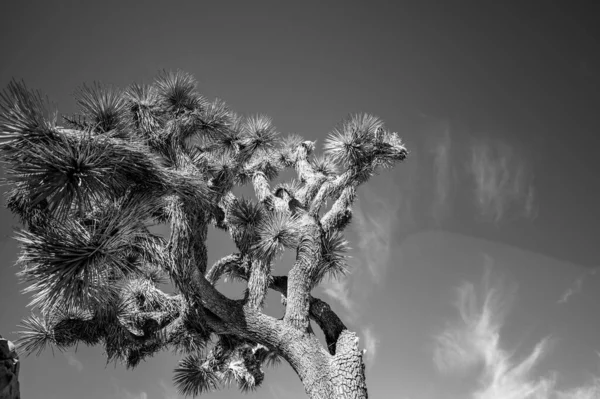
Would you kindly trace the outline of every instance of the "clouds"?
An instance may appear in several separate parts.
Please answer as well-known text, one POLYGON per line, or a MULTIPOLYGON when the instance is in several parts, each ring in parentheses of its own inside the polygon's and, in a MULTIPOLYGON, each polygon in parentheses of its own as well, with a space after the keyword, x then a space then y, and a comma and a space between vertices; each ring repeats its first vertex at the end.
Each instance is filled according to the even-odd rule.
POLYGON ((578 387, 562 388, 556 387, 560 376, 557 372, 539 371, 554 341, 547 337, 539 340, 530 351, 515 351, 506 349, 501 336, 501 332, 510 308, 510 299, 515 297, 514 292, 515 288, 507 289, 498 282, 492 280, 492 259, 486 256, 486 267, 480 290, 471 282, 466 282, 459 286, 456 293, 456 306, 459 316, 455 322, 447 324, 445 328, 434 337, 433 361, 437 369, 442 373, 461 378, 468 373, 476 373, 478 385, 469 387, 469 397, 473 399, 593 399, 600 398, 600 377, 596 377, 589 383, 578 387))
POLYGON ((449 373, 479 371, 478 386, 471 391, 472 399, 531 399, 546 398, 554 385, 554 377, 536 377, 534 371, 548 350, 550 340, 546 338, 539 341, 532 351, 524 357, 516 358, 502 347, 500 332, 509 307, 505 298, 509 297, 501 285, 491 285, 491 260, 487 258, 488 263, 483 280, 483 290, 479 296, 473 283, 464 283, 457 290, 457 300, 456 304, 460 317, 458 323, 450 324, 439 334, 435 337, 434 362, 440 372, 449 373))
POLYGON ((365 356, 365 361, 367 365, 372 365, 375 359, 376 352, 379 345, 380 341, 379 337, 377 337, 374 330, 372 326, 362 328, 362 333, 365 342, 364 346, 366 351, 365 356))
POLYGON ((451 196, 453 187, 456 183, 456 170, 453 165, 452 152, 452 138, 449 123, 445 122, 436 127, 435 136, 430 145, 430 150, 433 156, 434 186, 435 187, 433 205, 433 216, 439 226, 448 209, 452 204, 451 196))
POLYGON ((524 216, 528 218, 534 218, 537 212, 535 204, 535 190, 533 184, 533 176, 524 159, 515 148, 503 140, 481 139, 473 141, 470 150, 469 169, 474 181, 476 202, 481 215, 496 223, 503 219, 513 207, 524 216))
POLYGON ((413 149, 426 155, 419 158, 420 169, 431 171, 429 175, 421 172, 419 178, 422 190, 419 194, 419 204, 427 199, 430 215, 438 227, 451 212, 463 204, 468 204, 476 209, 474 216, 479 216, 490 222, 497 223, 505 218, 522 217, 533 219, 537 214, 537 194, 534 183, 532 163, 528 158, 526 149, 513 140, 506 134, 492 136, 477 132, 470 131, 468 127, 448 120, 426 117, 423 123, 424 140, 413 149))
POLYGON ((584 278, 580 277, 575 280, 575 282, 569 287, 568 287, 557 302, 558 304, 562 304, 567 303, 567 302, 572 295, 576 294, 581 292, 583 284, 583 279, 584 278))
POLYGON ((600 378, 595 378, 588 386, 579 387, 564 391, 555 393, 556 399, 595 399, 600 398, 600 378))
POLYGON ((368 287, 382 283, 390 265, 393 237, 397 224, 403 220, 405 212, 401 212, 403 206, 407 206, 406 198, 400 194, 400 188, 392 181, 388 179, 385 190, 375 191, 374 186, 370 184, 364 185, 360 197, 353 206, 353 221, 352 228, 356 235, 356 246, 349 263, 351 269, 349 275, 341 280, 331 281, 323 285, 324 293, 339 302, 349 313, 351 319, 355 320, 359 315, 358 305, 363 301, 370 291, 368 287))
POLYGON ((578 294, 582 292, 584 279, 588 278, 589 275, 595 275, 597 271, 596 269, 592 269, 592 270, 577 278, 563 293, 560 298, 557 302, 559 304, 566 304, 570 299, 574 295, 578 294))
POLYGON ((380 283, 387 269, 389 263, 391 239, 394 225, 397 220, 397 214, 402 202, 402 198, 396 189, 395 195, 387 198, 368 190, 369 186, 367 186, 363 198, 358 200, 353 208, 353 214, 354 228, 358 236, 358 241, 359 259, 368 269, 375 283, 380 283))
POLYGON ((73 353, 68 352, 64 352, 64 355, 69 365, 77 369, 78 373, 83 371, 83 364, 77 359, 73 353))
POLYGON ((350 295, 350 278, 345 278, 343 279, 330 281, 323 286, 324 293, 340 303, 346 311, 350 312, 351 316, 357 317, 355 310, 356 304, 351 298, 350 295))

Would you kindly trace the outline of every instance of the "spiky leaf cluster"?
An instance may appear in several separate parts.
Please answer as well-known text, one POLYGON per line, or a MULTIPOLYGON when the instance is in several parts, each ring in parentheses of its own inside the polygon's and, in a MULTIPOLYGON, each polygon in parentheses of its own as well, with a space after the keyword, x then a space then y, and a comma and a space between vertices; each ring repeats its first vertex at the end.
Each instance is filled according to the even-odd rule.
POLYGON ((174 382, 180 394, 188 396, 195 396, 216 390, 221 386, 237 385, 242 392, 252 391, 261 385, 264 377, 263 365, 278 365, 281 360, 278 354, 262 345, 238 340, 224 334, 205 354, 197 353, 191 354, 183 359, 175 370, 174 382))
POLYGON ((274 212, 261 220, 256 230, 257 240, 251 249, 252 254, 257 258, 269 260, 274 258, 286 248, 293 248, 297 246, 300 232, 302 228, 302 222, 300 218, 290 213, 274 212))
POLYGON ((321 258, 315 273, 314 282, 314 286, 318 285, 322 280, 328 276, 334 279, 344 276, 348 271, 347 258, 349 257, 345 254, 350 250, 348 243, 340 232, 334 231, 323 235, 321 240, 321 258))
POLYGON ((372 173, 377 167, 390 167, 396 162, 401 161, 406 157, 407 152, 397 134, 386 131, 382 122, 379 118, 365 113, 351 116, 342 122, 328 137, 324 145, 326 155, 335 162, 348 168, 353 168, 360 172, 372 173))
POLYGON ((51 308, 60 302, 68 307, 88 306, 91 302, 100 300, 113 288, 112 283, 119 277, 141 272, 137 265, 131 262, 129 255, 135 254, 152 260, 155 255, 153 237, 144 226, 143 219, 149 211, 144 207, 134 208, 130 203, 124 202, 110 205, 94 214, 78 220, 74 219, 55 221, 52 225, 34 232, 23 229, 16 237, 21 242, 22 252, 19 261, 23 266, 20 277, 31 285, 25 290, 35 294, 31 305, 51 308))
POLYGON ((108 86, 104 86, 97 82, 90 86, 84 85, 76 92, 75 96, 76 102, 83 114, 86 118, 85 123, 95 131, 100 133, 104 133, 125 128, 126 116, 126 103, 121 93, 114 88, 108 86))

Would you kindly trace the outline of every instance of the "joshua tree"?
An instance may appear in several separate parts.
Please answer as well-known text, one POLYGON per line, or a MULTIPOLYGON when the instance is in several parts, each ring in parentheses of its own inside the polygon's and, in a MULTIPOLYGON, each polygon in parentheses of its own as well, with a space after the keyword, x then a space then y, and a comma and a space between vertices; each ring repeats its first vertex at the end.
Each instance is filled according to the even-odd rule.
POLYGON ((196 92, 194 78, 183 72, 162 72, 151 86, 134 84, 122 91, 98 84, 83 86, 75 94, 80 113, 62 117, 60 126, 46 99, 20 82, 12 81, 0 96, 0 150, 9 186, 6 206, 19 217, 23 227, 16 235, 21 247, 19 275, 31 293, 33 314, 21 324, 19 347, 23 354, 40 353, 48 344, 63 349, 77 344, 102 345, 108 361, 119 361, 130 367, 164 349, 172 349, 184 356, 174 373, 174 383, 182 394, 194 396, 233 382, 243 391, 256 388, 263 382, 263 364, 285 360, 294 368, 310 398, 367 398, 364 365, 356 333, 350 332, 328 304, 310 294, 327 276, 337 277, 345 271, 346 243, 342 232, 350 222, 357 187, 378 171, 405 159, 407 152, 397 134, 387 131, 379 119, 368 115, 351 115, 330 134, 324 144, 324 156, 314 156, 314 143, 293 135, 281 140, 270 119, 264 116, 238 117, 220 100, 208 101, 196 92), (209 224, 229 233, 238 251, 208 266, 206 243, 209 224), (261 311, 269 288, 281 294, 286 313, 279 320, 261 311), (228 298, 215 285, 222 277, 242 281, 247 287, 242 299, 228 298), (274 265, 286 249, 296 254, 288 275, 274 274, 274 265), (275 184, 279 173, 286 168, 295 168, 297 180, 275 184), (244 198, 234 193, 238 187, 251 183, 256 198, 244 198), (311 328, 311 318, 323 331, 327 345, 322 345, 311 328), (151 225, 168 225, 168 239, 154 232, 151 225), (160 289, 170 283, 172 289, 160 289))

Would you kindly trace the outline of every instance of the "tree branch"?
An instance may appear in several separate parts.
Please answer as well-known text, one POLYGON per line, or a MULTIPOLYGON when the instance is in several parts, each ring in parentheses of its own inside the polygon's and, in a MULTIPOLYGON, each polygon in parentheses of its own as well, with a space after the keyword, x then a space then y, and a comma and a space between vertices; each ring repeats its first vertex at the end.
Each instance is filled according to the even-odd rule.
POLYGON ((288 291, 286 312, 283 320, 304 332, 309 328, 309 301, 310 291, 312 287, 312 281, 319 263, 321 254, 321 230, 316 221, 311 217, 306 214, 302 217, 303 227, 296 252, 296 261, 289 273, 288 291))
MULTIPOLYGON (((347 329, 342 321, 326 302, 313 296, 309 296, 309 317, 314 320, 324 333, 326 338, 327 348, 331 355, 335 354, 336 343, 342 331, 347 329)), ((288 277, 277 275, 270 280, 269 288, 280 293, 287 298, 288 294, 288 277)), ((248 280, 249 276, 248 271, 242 267, 241 262, 227 262, 225 266, 228 270, 223 272, 234 274, 241 279, 248 280)))

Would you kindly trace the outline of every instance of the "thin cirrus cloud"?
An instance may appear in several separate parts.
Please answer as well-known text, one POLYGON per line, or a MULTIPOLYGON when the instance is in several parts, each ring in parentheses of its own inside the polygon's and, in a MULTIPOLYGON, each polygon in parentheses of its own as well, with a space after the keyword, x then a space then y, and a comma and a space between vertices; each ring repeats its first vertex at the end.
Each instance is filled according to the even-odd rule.
POLYGON ((538 342, 534 349, 522 360, 514 360, 510 352, 502 348, 500 333, 508 308, 507 298, 514 297, 506 295, 501 286, 492 286, 491 281, 491 259, 486 256, 486 268, 484 276, 482 295, 478 295, 475 286, 471 283, 465 283, 458 288, 456 305, 460 315, 460 322, 450 325, 435 337, 434 363, 442 373, 471 372, 481 369, 478 380, 480 385, 471 390, 471 399, 527 399, 548 398, 555 381, 552 376, 537 378, 533 375, 536 367, 548 349, 549 339, 545 338, 538 342))
POLYGON ((520 156, 519 151, 508 143, 502 140, 484 139, 473 140, 471 147, 468 167, 474 181, 476 201, 480 214, 494 222, 499 222, 514 211, 527 218, 535 218, 537 214, 537 209, 535 205, 535 189, 533 183, 533 175, 523 156, 520 156))
POLYGON ((589 278, 590 275, 595 275, 597 271, 596 269, 592 269, 592 270, 577 278, 575 280, 563 293, 557 302, 559 304, 566 304, 574 295, 579 294, 583 291, 583 284, 585 279, 589 278))
POLYGON ((424 130, 425 138, 421 145, 427 156, 424 161, 432 170, 432 201, 431 212, 434 219, 439 226, 455 205, 456 196, 467 193, 468 200, 473 202, 480 215, 486 220, 497 223, 506 218, 521 217, 533 219, 537 216, 537 207, 532 165, 524 150, 508 138, 481 134, 476 135, 468 134, 466 128, 446 120, 424 115, 426 119, 424 130))
POLYGON ((78 373, 83 371, 83 364, 77 359, 73 353, 68 352, 64 352, 64 355, 69 365, 77 369, 78 373))
POLYGON ((581 387, 574 388, 569 390, 560 392, 556 392, 555 399, 596 399, 600 398, 600 378, 595 378, 589 385, 581 387))
POLYGON ((559 304, 563 304, 567 303, 570 298, 574 295, 579 293, 582 291, 583 281, 583 277, 578 277, 575 281, 570 287, 568 287, 557 302, 559 304))
POLYGON ((434 178, 435 180, 434 186, 435 188, 433 204, 433 217, 439 225, 452 204, 451 198, 453 186, 455 185, 457 180, 456 171, 452 163, 452 138, 449 123, 446 122, 436 125, 432 132, 430 147, 433 157, 434 178))
POLYGON ((365 342, 364 347, 366 351, 365 356, 365 361, 367 365, 371 365, 374 362, 377 349, 379 345, 380 341, 379 337, 376 334, 371 325, 367 327, 363 328, 362 332, 365 342))
POLYGON ((438 370, 446 374, 458 374, 472 372, 478 372, 478 385, 470 388, 470 398, 475 399, 595 399, 600 398, 600 378, 596 378, 587 385, 566 389, 556 389, 558 373, 547 373, 541 376, 535 370, 548 352, 551 341, 548 337, 541 339, 526 356, 520 359, 514 359, 514 353, 503 348, 500 332, 505 322, 505 318, 509 309, 509 298, 514 298, 514 287, 512 295, 499 284, 492 284, 491 273, 493 260, 486 255, 486 265, 481 292, 479 294, 474 284, 467 282, 458 287, 456 304, 460 317, 457 323, 448 324, 444 330, 435 336, 433 360, 438 370))

